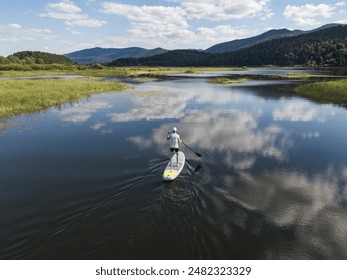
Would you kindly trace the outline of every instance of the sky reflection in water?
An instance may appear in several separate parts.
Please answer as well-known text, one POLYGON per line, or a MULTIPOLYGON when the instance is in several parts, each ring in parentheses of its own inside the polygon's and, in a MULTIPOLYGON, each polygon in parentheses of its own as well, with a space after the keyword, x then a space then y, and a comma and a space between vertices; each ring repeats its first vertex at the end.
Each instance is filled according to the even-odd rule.
MULTIPOLYGON (((284 93, 280 81, 265 87, 262 82, 252 82, 239 86, 224 86, 207 84, 205 79, 178 79, 140 84, 128 92, 115 95, 103 94, 82 102, 66 106, 60 110, 52 108, 47 114, 58 121, 52 121, 57 130, 69 127, 76 131, 87 128, 90 132, 83 132, 83 137, 97 137, 99 143, 107 144, 120 138, 122 154, 128 153, 127 161, 133 157, 149 162, 156 158, 166 158, 168 153, 165 135, 172 126, 177 126, 184 141, 204 156, 199 160, 189 151, 185 150, 189 164, 201 164, 201 170, 188 179, 183 176, 176 185, 164 186, 160 179, 163 166, 140 171, 140 163, 125 164, 124 172, 129 174, 129 178, 136 172, 144 175, 152 172, 147 188, 153 185, 167 196, 169 192, 180 193, 180 182, 187 189, 181 193, 192 194, 184 203, 189 204, 190 210, 184 210, 185 218, 196 214, 209 231, 192 241, 191 250, 187 253, 187 258, 289 258, 347 258, 347 154, 345 147, 347 136, 345 126, 347 119, 346 110, 332 105, 321 105, 284 93), (238 230, 253 242, 260 242, 259 248, 250 249, 250 254, 230 252, 232 240, 238 238, 238 230), (197 254, 193 248, 203 246, 210 238, 217 251, 206 248, 197 254), (266 90, 283 92, 277 98, 269 97, 266 90)), ((164 225, 153 221, 159 234, 164 225)), ((90 156, 95 160, 100 160, 97 153, 92 152, 90 156)), ((173 217, 175 225, 180 228, 178 217, 173 217)), ((145 183, 138 174, 139 185, 145 183)), ((10 137, 17 132, 5 132, 10 137)), ((144 252, 142 258, 152 258, 144 252)), ((76 132, 71 132, 72 137, 78 137, 76 132)), ((172 258, 183 257, 173 253, 172 258)), ((182 228, 183 236, 188 229, 182 228)))

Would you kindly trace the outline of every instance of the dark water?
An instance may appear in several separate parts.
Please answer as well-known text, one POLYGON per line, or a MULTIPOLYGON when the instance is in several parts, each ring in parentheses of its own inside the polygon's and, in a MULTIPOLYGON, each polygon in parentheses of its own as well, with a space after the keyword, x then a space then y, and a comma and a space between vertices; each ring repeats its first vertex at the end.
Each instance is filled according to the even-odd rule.
POLYGON ((316 103, 293 96, 293 82, 277 82, 251 81, 241 85, 224 86, 208 84, 205 79, 176 77, 165 81, 136 84, 134 89, 122 94, 102 94, 77 103, 31 115, 25 115, 0 123, 0 259, 347 259, 347 110, 341 107, 316 103), (189 146, 201 154, 201 159, 184 147, 187 163, 179 178, 169 184, 162 181, 162 173, 167 162, 168 148, 166 133, 172 126, 176 126, 180 135, 189 146))

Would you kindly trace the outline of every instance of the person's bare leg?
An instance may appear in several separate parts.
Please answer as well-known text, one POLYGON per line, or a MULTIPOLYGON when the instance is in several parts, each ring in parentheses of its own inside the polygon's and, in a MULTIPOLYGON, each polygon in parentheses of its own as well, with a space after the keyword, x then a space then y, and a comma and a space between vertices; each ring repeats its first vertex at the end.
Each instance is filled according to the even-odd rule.
POLYGON ((168 165, 172 166, 172 159, 174 155, 174 152, 172 152, 171 151, 169 160, 170 164, 168 165))

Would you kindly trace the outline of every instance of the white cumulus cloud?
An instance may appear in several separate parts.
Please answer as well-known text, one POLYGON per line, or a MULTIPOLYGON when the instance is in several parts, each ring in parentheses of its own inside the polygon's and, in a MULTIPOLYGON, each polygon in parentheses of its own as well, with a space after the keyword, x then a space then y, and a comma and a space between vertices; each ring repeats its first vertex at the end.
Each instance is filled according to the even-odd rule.
POLYGON ((7 27, 9 30, 17 30, 21 29, 21 25, 17 24, 8 24, 7 27))
POLYGON ((130 27, 129 32, 136 36, 150 38, 175 38, 188 35, 189 34, 188 25, 185 19, 185 12, 182 8, 178 7, 150 6, 137 6, 121 4, 109 2, 103 2, 101 12, 107 14, 115 14, 126 18, 130 23, 130 27))
POLYGON ((101 27, 106 24, 106 21, 102 20, 88 18, 90 17, 86 14, 84 14, 81 8, 69 2, 62 2, 58 3, 48 3, 46 6, 46 11, 40 14, 41 17, 51 18, 56 19, 65 20, 65 24, 69 26, 90 27, 101 27))
POLYGON ((323 4, 314 5, 312 4, 304 4, 306 5, 299 6, 291 5, 287 5, 285 9, 283 14, 285 18, 292 20, 295 24, 300 25, 309 25, 313 26, 314 25, 321 24, 318 18, 331 18, 334 14, 335 7, 333 5, 323 4))
POLYGON ((140 23, 159 24, 159 25, 164 24, 167 22, 169 22, 179 25, 176 27, 186 27, 187 24, 184 18, 185 12, 182 8, 178 7, 151 6, 138 6, 108 2, 103 2, 101 12, 107 14, 115 14, 123 16, 132 22, 140 23))
POLYGON ((26 41, 47 40, 51 40, 55 38, 55 37, 50 29, 44 28, 26 28, 21 26, 21 25, 14 23, 6 25, 0 25, 0 41, 3 42, 12 42, 16 43, 26 41))
POLYGON ((188 18, 205 19, 213 20, 217 21, 222 20, 236 19, 240 19, 246 17, 251 17, 262 14, 267 13, 271 13, 270 9, 268 8, 269 0, 245 0, 241 1, 237 0, 202 0, 198 1, 188 0, 173 0, 173 1, 181 4, 183 9, 186 11, 188 18))
MULTIPOLYGON (((123 17, 130 23, 128 31, 131 35, 121 41, 136 44, 141 44, 145 46, 149 44, 162 46, 166 48, 176 48, 178 40, 181 48, 201 48, 201 41, 207 46, 216 42, 227 41, 238 39, 248 34, 244 29, 225 24, 214 26, 204 26, 194 27, 190 26, 190 21, 198 19, 207 19, 211 21, 233 18, 240 18, 244 16, 253 16, 261 12, 267 11, 267 5, 268 1, 260 1, 248 0, 243 3, 238 3, 238 1, 213 1, 203 0, 202 2, 184 1, 174 1, 178 6, 151 6, 147 5, 139 6, 109 2, 102 2, 100 12, 106 14, 111 14, 123 17)), ((108 37, 109 41, 119 41, 117 37, 108 37)), ((259 15, 261 17, 266 14, 259 15)))
POLYGON ((106 21, 102 20, 90 19, 78 19, 70 21, 71 20, 69 20, 64 23, 69 26, 86 27, 102 27, 105 23, 106 25, 106 21))
POLYGON ((83 11, 77 6, 66 2, 62 2, 60 3, 51 3, 47 4, 47 7, 50 9, 66 13, 78 13, 83 11))

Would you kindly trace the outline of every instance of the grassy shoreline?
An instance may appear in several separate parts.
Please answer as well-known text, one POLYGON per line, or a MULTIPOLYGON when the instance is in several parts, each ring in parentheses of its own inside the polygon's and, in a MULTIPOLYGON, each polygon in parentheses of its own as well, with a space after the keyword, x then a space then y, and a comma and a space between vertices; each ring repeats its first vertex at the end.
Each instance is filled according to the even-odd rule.
POLYGON ((295 91, 298 95, 318 101, 323 102, 328 102, 341 105, 347 105, 347 79, 342 79, 335 81, 329 81, 319 82, 308 84, 298 86, 295 91))
MULTIPOLYGON (((143 82, 150 81, 154 78, 163 77, 168 74, 177 73, 202 73, 208 71, 218 71, 245 70, 240 68, 222 67, 224 68, 208 67, 123 67, 123 68, 81 69, 55 70, 15 71, 16 70, 4 71, 0 71, 0 77, 7 78, 0 81, 0 120, 17 114, 37 111, 70 102, 75 102, 82 98, 92 95, 90 94, 111 91, 120 91, 128 87, 114 81, 101 81, 101 79, 95 77, 120 76, 132 78, 136 81, 143 82), (56 76, 64 75, 83 76, 87 78, 59 79, 10 79, 12 78, 34 76, 50 76, 56 76)), ((337 104, 347 104, 347 79, 331 75, 291 74, 265 75, 251 75, 246 73, 224 77, 211 78, 209 82, 219 84, 230 84, 244 82, 248 80, 261 80, 294 79, 306 81, 317 81, 324 79, 323 81, 298 86, 296 90, 297 94, 304 97, 324 102, 331 102, 337 104)))
POLYGON ((0 119, 2 119, 22 113, 28 113, 43 110, 53 106, 57 106, 66 103, 77 101, 82 98, 88 97, 95 93, 106 92, 116 92, 124 90, 130 87, 111 81, 101 81, 101 79, 93 78, 82 78, 78 79, 38 79, 16 80, 0 80, 0 119))
POLYGON ((295 93, 300 96, 313 100, 321 102, 326 102, 334 104, 347 106, 347 78, 344 76, 311 74, 293 74, 260 74, 250 75, 248 74, 232 75, 228 77, 221 77, 211 78, 208 82, 215 84, 230 84, 241 83, 250 80, 297 80, 309 82, 305 84, 300 85, 295 88, 295 93))
POLYGON ((56 75, 76 75, 96 77, 119 76, 133 77, 144 76, 165 76, 166 74, 181 73, 202 73, 208 71, 221 71, 242 70, 241 68, 221 67, 220 68, 216 67, 157 67, 107 67, 100 69, 85 69, 81 70, 77 69, 41 70, 34 70, 22 71, 14 70, 0 71, 0 77, 18 77, 33 76, 56 75))

